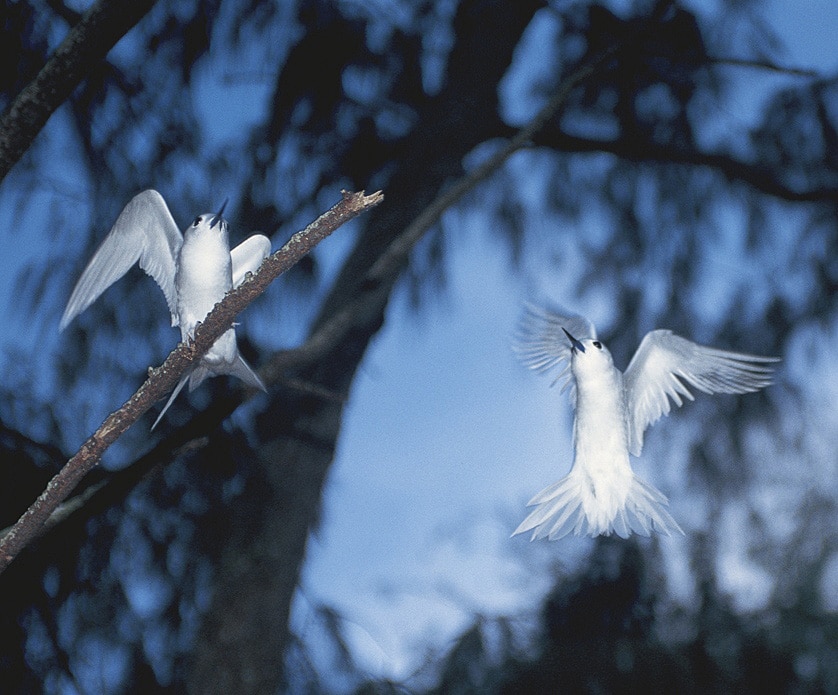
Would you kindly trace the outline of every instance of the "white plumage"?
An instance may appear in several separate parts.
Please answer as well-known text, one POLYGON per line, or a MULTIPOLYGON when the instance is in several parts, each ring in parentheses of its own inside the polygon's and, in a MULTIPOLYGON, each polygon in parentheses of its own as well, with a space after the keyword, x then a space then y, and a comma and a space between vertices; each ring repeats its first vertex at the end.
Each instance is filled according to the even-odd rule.
POLYGON ((570 533, 593 536, 614 533, 625 538, 632 532, 648 536, 654 529, 667 535, 682 531, 668 510, 668 499, 654 487, 639 478, 631 469, 629 455, 640 456, 645 429, 670 412, 670 398, 680 407, 685 399, 694 400, 688 386, 707 393, 744 393, 758 390, 771 384, 772 363, 779 359, 731 352, 698 345, 667 330, 656 330, 646 334, 624 374, 614 366, 610 352, 596 337, 595 326, 580 316, 563 316, 528 305, 513 348, 526 365, 540 372, 564 366, 556 380, 565 379, 562 391, 569 388, 575 412, 573 441, 575 454, 570 474, 540 492, 528 504, 535 507, 512 535, 532 530, 532 538, 558 539, 570 533))
MULTIPOLYGON (((81 275, 70 297, 60 323, 61 331, 137 262, 158 284, 166 297, 172 325, 180 327, 182 342, 192 339, 196 326, 231 288, 241 284, 248 272, 255 272, 270 252, 270 240, 259 233, 250 237, 231 251, 229 245, 227 221, 222 218, 224 205, 218 213, 202 214, 181 234, 162 196, 155 190, 146 190, 135 196, 126 206, 81 275)), ((152 427, 156 425, 188 380, 191 391, 210 375, 234 375, 252 386, 265 390, 265 386, 239 353, 233 327, 218 339, 193 369, 184 374, 152 427)))

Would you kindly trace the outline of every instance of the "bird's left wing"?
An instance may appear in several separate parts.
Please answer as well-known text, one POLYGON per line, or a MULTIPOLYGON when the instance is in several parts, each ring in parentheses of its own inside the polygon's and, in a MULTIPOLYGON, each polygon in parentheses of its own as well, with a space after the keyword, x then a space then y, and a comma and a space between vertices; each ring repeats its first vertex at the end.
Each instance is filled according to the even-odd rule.
POLYGON ((642 451, 644 431, 662 416, 670 413, 669 397, 680 407, 683 403, 682 397, 694 401, 688 385, 708 394, 721 393, 743 393, 756 391, 770 384, 772 369, 768 364, 778 362, 779 358, 757 356, 721 350, 696 344, 667 330, 654 330, 645 336, 624 374, 624 380, 629 421, 629 451, 637 457, 642 451))
POLYGON ((231 250, 232 270, 232 287, 237 287, 243 282, 247 273, 256 271, 264 259, 271 253, 271 242, 265 235, 255 234, 231 250))
MULTIPOLYGON (((565 316, 528 303, 513 340, 513 350, 525 366, 539 372, 545 372, 564 363, 564 367, 553 382, 555 383, 567 376, 562 388, 562 393, 571 385, 572 379, 570 368, 571 344, 563 329, 566 330, 579 340, 596 338, 596 330, 592 323, 583 317, 576 315, 565 316)), ((576 401, 571 393, 571 400, 576 401)))
POLYGON ((163 291, 172 315, 172 325, 176 325, 175 263, 182 241, 182 235, 171 215, 163 198, 156 190, 146 190, 136 195, 125 207, 80 277, 69 299, 60 323, 60 331, 98 298, 108 287, 123 276, 138 261, 141 268, 154 278, 163 291))

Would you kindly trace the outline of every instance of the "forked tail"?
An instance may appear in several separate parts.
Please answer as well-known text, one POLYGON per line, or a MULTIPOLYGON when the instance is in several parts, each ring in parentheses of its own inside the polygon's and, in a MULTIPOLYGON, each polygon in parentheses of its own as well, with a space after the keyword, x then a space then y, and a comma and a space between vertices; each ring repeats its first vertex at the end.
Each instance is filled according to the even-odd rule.
POLYGON ((266 391, 264 383, 241 356, 237 354, 232 364, 224 366, 214 366, 210 368, 201 362, 195 367, 184 374, 170 396, 166 404, 151 427, 153 431, 188 380, 190 392, 197 388, 207 377, 215 375, 228 374, 236 377, 253 387, 266 391))
POLYGON ((559 539, 569 534, 594 536, 615 534, 626 539, 632 532, 648 537, 654 530, 669 536, 671 532, 684 533, 667 509, 669 501, 662 493, 633 474, 627 494, 616 503, 613 495, 606 499, 597 499, 590 482, 575 468, 569 475, 538 493, 527 505, 536 507, 512 533, 515 535, 533 530, 531 540, 542 538, 559 539))

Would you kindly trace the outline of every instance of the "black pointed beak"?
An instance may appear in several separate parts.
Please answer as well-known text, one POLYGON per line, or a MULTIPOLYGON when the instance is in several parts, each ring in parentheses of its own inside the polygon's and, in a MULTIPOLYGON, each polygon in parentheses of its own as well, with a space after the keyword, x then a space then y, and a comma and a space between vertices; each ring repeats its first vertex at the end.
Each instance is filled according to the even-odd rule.
POLYGON ((222 216, 228 202, 230 201, 228 197, 223 203, 220 209, 212 219, 210 223, 210 229, 214 228, 218 223, 222 221, 222 216))
POLYGON ((571 343, 571 348, 573 351, 577 350, 583 353, 585 352, 585 349, 581 342, 579 341, 572 335, 562 326, 562 329, 570 341, 571 343))

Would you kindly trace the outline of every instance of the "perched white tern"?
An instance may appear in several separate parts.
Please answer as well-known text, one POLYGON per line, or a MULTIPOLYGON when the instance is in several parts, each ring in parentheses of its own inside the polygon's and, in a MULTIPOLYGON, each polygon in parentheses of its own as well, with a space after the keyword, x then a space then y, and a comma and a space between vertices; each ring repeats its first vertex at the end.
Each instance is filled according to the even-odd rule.
MULTIPOLYGON (((60 324, 61 331, 136 263, 157 282, 165 295, 171 315, 172 326, 180 326, 182 342, 192 339, 196 326, 231 288, 241 284, 249 272, 254 272, 270 252, 270 240, 259 233, 252 236, 230 251, 227 222, 222 216, 226 201, 217 214, 208 213, 197 216, 189 227, 181 234, 162 196, 156 190, 146 190, 136 195, 126 206, 81 275, 69 299, 60 324)), ((265 390, 264 384, 238 352, 234 328, 230 328, 218 339, 195 367, 185 373, 152 427, 156 426, 188 380, 191 392, 209 376, 227 374, 235 376, 252 386, 265 390)))
POLYGON ((569 387, 575 414, 573 435, 575 455, 569 475, 538 493, 527 505, 535 507, 512 535, 533 530, 532 538, 560 539, 570 533, 593 536, 615 533, 624 538, 634 532, 648 537, 653 529, 663 533, 683 532, 668 511, 667 497, 633 473, 628 455, 640 456, 645 429, 670 412, 669 397, 680 407, 683 397, 693 401, 689 386, 709 394, 754 392, 770 384, 772 369, 766 365, 779 359, 732 352, 699 345, 666 330, 653 330, 644 337, 624 374, 614 365, 610 351, 597 339, 594 325, 580 316, 563 316, 528 305, 514 347, 522 361, 531 368, 543 372, 564 363, 564 368, 555 381, 567 376, 562 392, 569 387))

